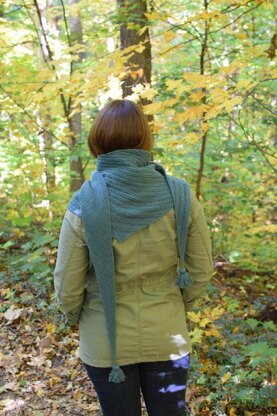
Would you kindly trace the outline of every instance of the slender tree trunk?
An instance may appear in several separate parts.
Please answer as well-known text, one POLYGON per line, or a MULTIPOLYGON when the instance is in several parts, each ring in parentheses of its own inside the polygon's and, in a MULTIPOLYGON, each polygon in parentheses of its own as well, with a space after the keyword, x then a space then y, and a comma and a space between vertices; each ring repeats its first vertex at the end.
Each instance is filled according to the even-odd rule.
MULTIPOLYGON (((41 178, 45 196, 44 197, 47 204, 45 207, 48 211, 49 219, 52 220, 53 216, 51 202, 49 196, 54 189, 55 185, 55 171, 53 155, 53 138, 46 126, 51 126, 52 120, 48 112, 48 107, 39 106, 36 112, 37 116, 37 123, 40 128, 38 135, 39 143, 38 149, 41 160, 42 170, 42 176, 41 178)), ((39 67, 44 68, 43 60, 49 64, 50 64, 50 57, 43 38, 42 29, 42 19, 44 22, 44 30, 48 30, 47 12, 47 8, 52 6, 50 4, 46 4, 42 7, 36 2, 35 4, 37 8, 37 14, 34 18, 35 23, 41 30, 37 32, 39 40, 40 47, 36 47, 35 51, 38 57, 39 67)))
MULTIPOLYGON (((69 140, 69 146, 71 151, 70 166, 70 173, 71 177, 70 184, 70 192, 74 192, 78 190, 84 181, 85 180, 83 170, 81 158, 78 154, 74 156, 74 148, 78 142, 81 138, 82 128, 82 122, 81 105, 79 109, 79 111, 69 118, 70 135, 69 140)), ((83 35, 81 19, 79 15, 75 16, 69 16, 70 41, 72 45, 76 44, 83 45, 83 35)), ((78 60, 71 63, 71 73, 73 73, 76 67, 84 58, 83 53, 78 53, 78 60)), ((79 2, 79 0, 69 0, 69 4, 70 6, 79 2)), ((69 105, 71 109, 75 102, 70 101, 69 105)))
MULTIPOLYGON (((69 117, 72 110, 72 98, 67 99, 63 91, 60 89, 60 98, 65 118, 68 124, 69 130, 70 132, 68 141, 69 145, 70 153, 70 191, 73 192, 79 189, 84 180, 84 176, 82 166, 80 155, 74 155, 74 148, 80 139, 81 135, 81 109, 74 117, 69 117)), ((43 22, 41 10, 37 0, 33 0, 35 8, 37 14, 39 31, 37 31, 42 55, 45 62, 55 73, 57 81, 58 78, 53 57, 53 53, 49 44, 45 23, 43 22)), ((66 30, 68 42, 68 46, 71 46, 71 37, 75 43, 82 43, 82 29, 80 17, 70 17, 70 23, 71 35, 69 34, 69 30, 63 0, 61 0, 63 11, 63 18, 66 30)), ((76 64, 72 62, 70 72, 72 76, 74 69, 74 65, 75 65, 82 60, 81 54, 78 61, 76 64)), ((77 3, 79 0, 70 0, 70 4, 77 3)))
MULTIPOLYGON (((203 133, 201 139, 200 159, 199 164, 197 179, 196 186, 196 196, 199 200, 201 193, 201 184, 203 176, 205 161, 205 152, 207 140, 207 131, 205 118, 206 112, 203 110, 201 122, 203 133)), ((207 52, 208 36, 209 28, 209 24, 207 20, 205 20, 205 27, 201 45, 200 64, 200 74, 203 75, 205 74, 205 59, 207 52)), ((203 104, 206 104, 207 94, 206 88, 202 88, 204 95, 202 101, 203 104)), ((209 11, 208 10, 208 1, 204 0, 204 4, 205 12, 209 11)))
MULTIPOLYGON (((123 97, 126 97, 132 94, 132 88, 139 84, 151 84, 151 71, 152 67, 151 62, 151 46, 149 32, 148 28, 141 30, 147 26, 147 18, 145 14, 147 11, 147 0, 117 0, 118 8, 122 23, 120 30, 121 50, 133 45, 141 45, 145 48, 140 52, 135 51, 130 58, 128 58, 126 65, 126 76, 122 85, 123 97), (129 27, 131 23, 134 27, 133 28, 129 27)), ((141 99, 141 104, 147 104, 150 102, 146 99, 141 99)))

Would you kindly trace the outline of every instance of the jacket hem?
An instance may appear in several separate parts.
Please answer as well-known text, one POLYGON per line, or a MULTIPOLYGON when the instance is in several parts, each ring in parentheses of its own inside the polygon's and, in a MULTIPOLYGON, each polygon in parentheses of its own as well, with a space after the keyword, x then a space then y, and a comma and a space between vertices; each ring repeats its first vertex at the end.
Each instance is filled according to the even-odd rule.
MULTIPOLYGON (((166 361, 170 361, 170 355, 166 354, 168 355, 162 355, 158 356, 156 355, 144 357, 129 359, 131 360, 117 360, 118 365, 122 366, 127 365, 142 363, 151 362, 166 361)), ((85 364, 95 367, 102 368, 108 368, 112 366, 112 362, 108 360, 93 360, 89 357, 84 354, 79 354, 79 357, 81 361, 85 364)), ((174 360, 176 359, 180 359, 191 353, 193 351, 190 349, 180 354, 170 354, 175 356, 174 360)))

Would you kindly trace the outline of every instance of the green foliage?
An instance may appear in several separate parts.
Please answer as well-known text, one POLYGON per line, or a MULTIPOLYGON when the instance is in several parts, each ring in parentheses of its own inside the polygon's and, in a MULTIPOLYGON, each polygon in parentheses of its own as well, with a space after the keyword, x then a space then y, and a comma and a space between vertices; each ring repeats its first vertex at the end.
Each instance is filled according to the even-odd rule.
MULTIPOLYGON (((275 337, 276 327, 272 321, 262 322, 252 317, 257 315, 261 307, 258 301, 250 310, 247 304, 243 307, 244 297, 237 299, 222 293, 217 302, 227 311, 218 318, 215 324, 220 334, 215 336, 203 334, 201 342, 195 344, 190 373, 190 388, 197 391, 199 399, 195 399, 197 409, 195 414, 200 414, 207 405, 212 408, 215 415, 229 414, 226 410, 242 408, 251 411, 260 408, 259 414, 270 414, 271 409, 273 410, 277 396, 277 389, 273 379, 276 375, 276 367, 277 345, 275 337)), ((199 304, 200 309, 212 307, 214 300, 213 295, 207 302, 199 304)), ((194 316, 190 317, 195 322, 194 316)))

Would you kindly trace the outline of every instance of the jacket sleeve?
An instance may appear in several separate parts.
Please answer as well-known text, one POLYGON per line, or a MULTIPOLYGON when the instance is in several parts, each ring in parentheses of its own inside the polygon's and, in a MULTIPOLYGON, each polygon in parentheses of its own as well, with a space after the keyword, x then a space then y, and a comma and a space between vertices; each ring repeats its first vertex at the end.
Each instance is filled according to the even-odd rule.
POLYGON ((81 220, 78 216, 67 210, 62 225, 59 241, 57 259, 54 274, 54 284, 58 302, 59 305, 64 312, 70 324, 72 325, 78 322, 84 298, 87 271, 89 266, 89 255, 87 247, 83 237, 81 220))
POLYGON ((185 257, 185 265, 187 270, 191 276, 193 282, 191 285, 182 290, 183 298, 185 305, 186 311, 192 310, 194 301, 198 299, 204 293, 213 273, 214 268, 213 264, 211 244, 208 228, 203 210, 198 201, 193 193, 191 193, 191 218, 187 238, 185 257))

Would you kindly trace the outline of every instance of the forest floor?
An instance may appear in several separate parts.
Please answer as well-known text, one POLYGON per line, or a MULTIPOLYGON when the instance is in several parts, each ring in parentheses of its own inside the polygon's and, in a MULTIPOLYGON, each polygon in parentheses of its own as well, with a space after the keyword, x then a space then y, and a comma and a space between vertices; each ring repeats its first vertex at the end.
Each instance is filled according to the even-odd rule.
MULTIPOLYGON (((252 416, 277 415, 276 407, 271 403, 274 384, 273 370, 277 360, 273 356, 277 350, 272 347, 274 336, 276 314, 272 307, 272 293, 271 276, 255 274, 223 264, 219 266, 203 304, 211 315, 205 315, 202 311, 190 315, 190 328, 195 350, 192 362, 191 379, 187 391, 187 398, 193 416, 227 415, 234 416, 252 416), (230 381, 235 378, 238 370, 241 387, 234 388, 230 381), (258 398, 254 404, 247 395, 254 393, 258 398), (249 384, 252 389, 249 394, 249 384)), ((15 273, 7 264, 2 266, 1 274, 2 286, 0 290, 1 307, 0 312, 0 415, 53 416, 78 415, 101 415, 96 394, 78 358, 78 333, 71 330, 64 322, 60 322, 61 316, 56 310, 51 282, 47 290, 30 282, 30 272, 15 273)))

